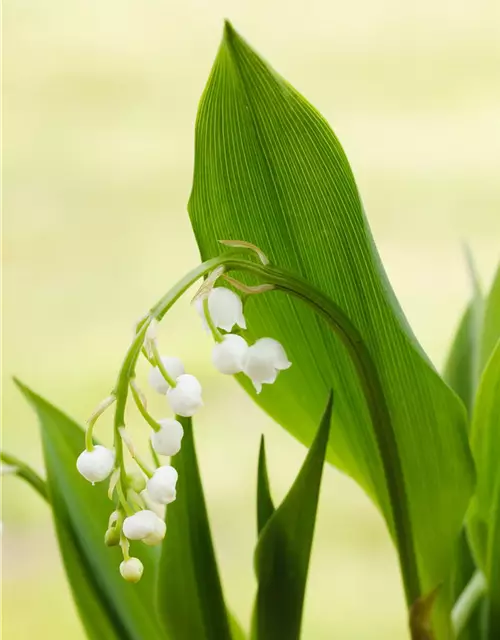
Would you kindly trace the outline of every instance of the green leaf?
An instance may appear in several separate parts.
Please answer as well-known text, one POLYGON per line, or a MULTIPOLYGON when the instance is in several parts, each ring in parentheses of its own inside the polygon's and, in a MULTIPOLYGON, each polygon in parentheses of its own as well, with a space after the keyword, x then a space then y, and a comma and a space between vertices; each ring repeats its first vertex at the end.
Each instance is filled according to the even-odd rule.
MULTIPOLYGON (((488 541, 485 573, 488 587, 487 630, 486 637, 490 640, 494 640, 500 638, 500 522, 500 473, 497 473, 497 477, 494 492, 489 524, 488 541)), ((500 374, 498 379, 497 396, 497 435, 500 431, 500 395, 498 395, 498 391, 500 391, 500 374)))
POLYGON ((500 337, 500 264, 487 299, 484 315, 482 340, 481 351, 482 366, 485 367, 500 337))
MULTIPOLYGON (((174 640, 191 640, 200 638, 206 640, 228 640, 239 635, 232 635, 230 622, 224 601, 210 530, 206 505, 197 460, 191 419, 177 417, 184 427, 184 434, 181 451, 172 460, 172 465, 177 469, 179 476, 176 501, 167 510, 167 535, 163 546, 160 567, 158 593, 158 607, 168 631, 174 640)), ((242 635, 233 621, 235 633, 242 635)))
MULTIPOLYGON (((471 253, 467 248, 466 254, 473 294, 470 302, 460 322, 447 359, 444 371, 444 378, 465 404, 470 418, 472 417, 477 386, 481 370, 481 340, 483 324, 484 300, 480 286, 479 279, 471 253)), ((454 548, 454 559, 452 573, 448 582, 443 588, 442 595, 449 594, 450 603, 455 603, 469 583, 476 570, 476 567, 464 526, 454 548)), ((481 637, 481 610, 478 606, 467 620, 467 625, 461 632, 459 640, 476 640, 481 637)))
POLYGON ((486 551, 489 525, 493 526, 494 516, 496 512, 495 498, 498 484, 500 480, 500 440, 499 436, 500 430, 500 339, 484 371, 478 391, 471 431, 471 443, 477 470, 477 486, 469 517, 469 533, 474 545, 475 554, 481 567, 487 575, 486 566, 486 551))
POLYGON ((271 496, 267 469, 265 447, 264 436, 262 436, 260 444, 258 466, 257 499, 257 530, 259 535, 269 519, 273 514, 275 510, 274 504, 271 496))
POLYGON ((275 640, 282 637, 290 640, 299 639, 308 569, 315 525, 321 481, 331 422, 333 398, 331 393, 319 428, 302 467, 294 483, 284 500, 269 518, 259 537, 255 555, 255 566, 258 583, 258 588, 254 613, 252 637, 258 640, 275 640))
POLYGON ((463 401, 469 414, 471 416, 475 397, 476 378, 474 368, 476 348, 480 345, 481 332, 477 333, 474 319, 474 303, 471 301, 462 317, 459 325, 446 362, 443 375, 444 379, 463 401))
MULTIPOLYGON (((453 547, 473 487, 473 468, 466 433, 466 415, 463 405, 432 367, 408 326, 380 264, 352 173, 342 148, 323 118, 246 44, 228 24, 197 117, 194 182, 188 210, 203 260, 221 253, 220 239, 243 240, 256 244, 270 257, 272 263, 296 272, 340 305, 360 332, 377 367, 393 423, 404 476, 422 584, 422 594, 429 592, 449 574, 453 547)), ((336 389, 336 409, 327 458, 357 480, 376 501, 391 527, 392 512, 375 437, 353 365, 337 338, 310 309, 279 293, 251 296, 245 308, 251 338, 268 335, 283 342, 293 366, 257 397, 247 383, 246 390, 277 421, 301 441, 310 446, 319 420, 319 408, 330 387, 336 389)))
POLYGON ((84 430, 64 414, 17 380, 18 387, 35 410, 40 421, 43 447, 49 490, 59 543, 66 570, 84 626, 92 637, 101 638, 116 637, 122 640, 159 640, 168 637, 157 620, 155 601, 155 587, 159 555, 158 550, 138 543, 132 553, 144 563, 144 575, 139 584, 131 585, 120 577, 119 566, 122 558, 119 549, 105 547, 104 534, 113 505, 107 497, 107 482, 92 486, 76 471, 76 458, 84 448, 84 430))

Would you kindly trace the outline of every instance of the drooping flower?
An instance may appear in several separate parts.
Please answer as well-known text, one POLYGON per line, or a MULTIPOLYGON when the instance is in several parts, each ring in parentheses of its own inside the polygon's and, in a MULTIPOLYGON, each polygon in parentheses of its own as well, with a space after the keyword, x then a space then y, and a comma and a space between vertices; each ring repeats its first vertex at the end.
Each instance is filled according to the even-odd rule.
POLYGON ((147 489, 149 497, 156 503, 167 505, 176 499, 176 483, 178 478, 178 474, 175 468, 169 465, 165 465, 156 469, 153 475, 147 482, 147 489))
POLYGON ((202 388, 197 378, 189 374, 183 374, 176 378, 176 386, 167 390, 167 398, 174 413, 184 417, 191 417, 203 406, 202 395, 202 388))
MULTIPOLYGON (((246 329, 246 322, 243 313, 243 307, 241 299, 238 295, 229 289, 224 287, 214 287, 208 295, 208 310, 213 323, 217 327, 229 332, 232 330, 234 325, 238 325, 241 329, 246 329)), ((208 330, 208 326, 206 322, 203 301, 203 299, 198 299, 195 304, 198 311, 204 323, 205 328, 208 330)))
POLYGON ((115 452, 101 445, 95 445, 91 451, 85 449, 79 456, 76 465, 80 474, 93 484, 105 480, 113 470, 115 458, 115 452))
POLYGON ((144 569, 144 567, 142 563, 139 559, 134 557, 131 557, 121 562, 120 567, 120 572, 122 576, 127 582, 136 583, 141 579, 144 569))
POLYGON ((153 448, 157 454, 161 455, 170 456, 176 455, 179 451, 181 447, 181 441, 184 434, 183 428, 179 421, 172 419, 163 419, 158 422, 161 426, 160 431, 151 431, 151 441, 153 448))
POLYGON ((215 344, 212 353, 212 361, 216 369, 223 374, 232 375, 236 374, 242 371, 244 366, 246 356, 249 348, 247 343, 243 337, 235 334, 228 334, 223 337, 223 341, 215 344))
POLYGON ((165 522, 160 518, 152 510, 142 510, 126 518, 123 523, 123 534, 130 540, 140 540, 149 545, 155 545, 161 542, 165 536, 166 528, 165 522))
MULTIPOLYGON (((152 367, 149 373, 148 381, 151 387, 160 394, 165 395, 170 388, 170 386, 163 376, 158 367, 152 367)), ((162 356, 161 360, 167 372, 173 380, 185 373, 184 365, 178 357, 162 356)))
POLYGON ((261 338, 255 342, 255 344, 249 347, 244 364, 243 371, 251 380, 257 392, 260 393, 262 389, 262 384, 272 384, 276 379, 279 371, 288 369, 292 363, 288 359, 282 345, 277 341, 271 338, 261 338))

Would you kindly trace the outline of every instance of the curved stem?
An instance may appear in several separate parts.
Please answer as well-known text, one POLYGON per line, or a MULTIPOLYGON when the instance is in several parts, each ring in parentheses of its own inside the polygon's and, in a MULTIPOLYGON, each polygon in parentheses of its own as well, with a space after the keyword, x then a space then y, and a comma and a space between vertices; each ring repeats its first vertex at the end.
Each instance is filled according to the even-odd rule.
POLYGON ((120 371, 115 391, 117 401, 115 417, 115 429, 124 424, 124 416, 129 380, 134 374, 136 362, 141 349, 147 327, 153 319, 160 320, 180 296, 197 280, 223 264, 226 271, 237 271, 251 273, 266 283, 306 302, 320 315, 325 318, 344 344, 355 367, 370 415, 386 481, 391 510, 393 530, 398 551, 407 603, 409 607, 422 595, 403 471, 399 454, 396 436, 376 366, 367 347, 358 331, 340 307, 321 292, 304 280, 281 269, 268 265, 263 265, 227 254, 204 262, 185 276, 153 307, 128 351, 120 371))
POLYGON ((21 478, 31 485, 34 490, 45 500, 50 503, 50 498, 48 492, 47 484, 31 467, 14 456, 0 450, 0 460, 6 464, 15 467, 15 471, 12 471, 12 475, 15 475, 21 478))
POLYGON ((153 362, 159 370, 162 376, 167 383, 171 388, 175 388, 176 382, 169 374, 164 365, 155 340, 150 342, 150 346, 153 357, 153 362))
POLYGON ((209 308, 208 297, 205 297, 202 304, 204 316, 213 338, 215 342, 220 343, 223 341, 223 337, 217 327, 214 323, 210 313, 209 308))
POLYGON ((161 431, 161 426, 151 415, 147 410, 141 393, 133 378, 130 382, 130 387, 132 396, 139 411, 145 420, 151 427, 155 432, 161 431))
POLYGON ((454 632, 454 637, 458 638, 465 627, 467 623, 478 604, 481 597, 486 591, 486 581, 484 576, 481 571, 476 571, 460 595, 455 604, 451 613, 452 625, 454 632))

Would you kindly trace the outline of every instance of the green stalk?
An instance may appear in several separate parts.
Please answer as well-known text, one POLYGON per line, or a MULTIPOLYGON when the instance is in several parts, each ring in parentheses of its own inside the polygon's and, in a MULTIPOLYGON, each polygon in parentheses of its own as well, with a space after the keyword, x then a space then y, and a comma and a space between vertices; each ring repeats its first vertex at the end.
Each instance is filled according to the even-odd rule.
POLYGON ((226 272, 233 271, 252 273, 265 283, 304 301, 328 322, 345 346, 355 367, 371 418, 385 476, 392 511, 393 527, 408 608, 422 595, 404 477, 395 433, 376 366, 362 337, 341 308, 321 292, 304 280, 281 269, 268 265, 263 265, 227 254, 204 262, 185 276, 153 307, 128 351, 118 377, 115 393, 117 400, 115 418, 116 429, 123 425, 129 380, 134 375, 136 362, 140 353, 146 330, 153 318, 160 321, 175 302, 191 285, 214 269, 223 265, 226 272))
POLYGON ((45 500, 50 503, 50 499, 46 482, 28 465, 14 456, 1 451, 0 452, 0 460, 6 464, 15 467, 16 470, 11 473, 23 479, 32 486, 39 495, 45 500))

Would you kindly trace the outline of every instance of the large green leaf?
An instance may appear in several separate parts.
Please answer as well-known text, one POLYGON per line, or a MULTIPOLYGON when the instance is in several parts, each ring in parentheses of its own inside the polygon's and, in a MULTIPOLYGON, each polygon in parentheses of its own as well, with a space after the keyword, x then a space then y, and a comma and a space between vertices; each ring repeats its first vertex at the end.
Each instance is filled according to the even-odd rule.
MULTIPOLYGON (((268 519, 260 534, 255 555, 255 565, 258 583, 258 588, 253 621, 252 639, 261 640, 275 640, 282 637, 290 640, 299 639, 308 569, 315 525, 321 481, 331 422, 333 400, 331 394, 319 428, 302 467, 287 496, 274 512, 267 511, 268 519)), ((259 476, 266 480, 265 454, 259 455, 259 476)), ((261 497, 267 493, 267 480, 259 484, 261 497)), ((265 449, 262 442, 261 452, 265 449)), ((271 502, 266 500, 268 507, 271 502)))
POLYGON ((191 419, 178 417, 185 428, 181 451, 173 458, 172 463, 179 473, 177 499, 167 510, 167 524, 168 532, 163 545, 160 568, 158 592, 158 608, 173 640, 228 640, 240 637, 241 633, 236 623, 231 621, 226 609, 211 536, 206 505, 197 460, 191 419))
POLYGON ((121 577, 119 571, 121 552, 116 548, 109 548, 104 545, 104 534, 113 504, 108 500, 106 482, 92 487, 76 470, 76 458, 84 448, 84 430, 64 414, 18 381, 18 386, 37 413, 40 421, 48 485, 59 542, 67 574, 85 627, 91 637, 103 639, 116 637, 122 640, 163 640, 168 636, 158 621, 155 600, 156 577, 159 559, 158 550, 138 543, 132 548, 133 554, 141 559, 145 567, 142 581, 136 585, 127 584, 121 577))
MULTIPOLYGON (((219 239, 245 240, 260 246, 274 263, 300 274, 340 305, 358 328, 378 368, 396 436, 405 483, 424 593, 428 592, 449 573, 453 546, 471 493, 474 470, 466 437, 466 415, 463 405, 432 367, 407 325, 380 263, 350 168, 340 144, 322 117, 285 81, 273 71, 228 25, 201 102, 196 126, 195 169, 189 212, 203 259, 220 254, 219 239)), ((251 337, 270 335, 283 343, 294 366, 258 396, 246 387, 266 411, 307 446, 311 443, 320 417, 321 406, 329 388, 336 388, 336 408, 327 457, 361 484, 381 508, 390 524, 391 509, 375 438, 354 369, 338 340, 309 309, 279 293, 251 297, 246 308, 251 337)))

